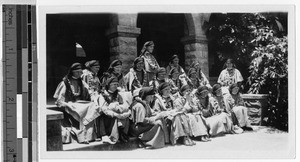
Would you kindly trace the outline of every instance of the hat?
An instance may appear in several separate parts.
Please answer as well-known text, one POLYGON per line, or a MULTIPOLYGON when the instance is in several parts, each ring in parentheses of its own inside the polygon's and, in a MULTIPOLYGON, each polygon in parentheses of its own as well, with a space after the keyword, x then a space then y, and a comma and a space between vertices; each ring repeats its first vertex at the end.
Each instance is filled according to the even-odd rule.
POLYGON ((178 59, 179 59, 178 55, 174 54, 176 55, 174 55, 171 57, 171 61, 172 61, 177 58, 178 59))
POLYGON ((75 63, 71 65, 70 71, 80 70, 81 69, 82 71, 82 65, 79 63, 75 63))
POLYGON ((237 87, 239 88, 238 84, 234 83, 229 86, 229 91, 231 95, 233 89, 236 87, 237 87))
POLYGON ((195 68, 190 68, 188 72, 188 76, 189 76, 194 73, 198 73, 197 72, 195 68))
POLYGON ((180 89, 181 94, 182 93, 186 90, 190 89, 189 85, 185 84, 187 85, 183 85, 180 89))
POLYGON ((134 64, 135 65, 141 62, 144 62, 144 59, 140 57, 137 57, 136 59, 135 57, 134 64))
POLYGON ((92 60, 87 62, 86 61, 85 65, 88 69, 89 68, 96 66, 100 66, 99 62, 96 60, 92 60))
POLYGON ((178 69, 176 68, 172 68, 169 73, 170 77, 171 76, 175 73, 179 73, 178 69))
POLYGON ((122 62, 120 60, 116 59, 117 60, 112 61, 108 69, 109 74, 110 73, 114 71, 113 68, 119 65, 122 65, 122 62))
POLYGON ((111 68, 115 67, 119 65, 122 65, 122 62, 121 61, 117 59, 117 60, 112 61, 110 65, 111 68))
POLYGON ((144 46, 146 47, 149 46, 154 45, 154 42, 152 41, 149 41, 145 42, 144 46))
POLYGON ((215 96, 216 95, 216 91, 221 88, 221 85, 218 83, 217 83, 213 85, 212 92, 215 96))
POLYGON ((107 79, 106 82, 107 87, 108 86, 112 83, 116 82, 119 83, 118 79, 115 77, 111 77, 107 79))
POLYGON ((158 91, 161 93, 163 89, 166 89, 164 88, 171 86, 168 84, 170 83, 164 82, 160 84, 158 88, 158 91))
POLYGON ((155 93, 154 89, 152 88, 154 87, 144 87, 140 90, 139 95, 142 100, 143 100, 149 95, 154 95, 155 93))
POLYGON ((200 93, 206 90, 208 91, 209 90, 207 86, 203 85, 203 86, 198 87, 196 93, 198 95, 200 95, 200 93))

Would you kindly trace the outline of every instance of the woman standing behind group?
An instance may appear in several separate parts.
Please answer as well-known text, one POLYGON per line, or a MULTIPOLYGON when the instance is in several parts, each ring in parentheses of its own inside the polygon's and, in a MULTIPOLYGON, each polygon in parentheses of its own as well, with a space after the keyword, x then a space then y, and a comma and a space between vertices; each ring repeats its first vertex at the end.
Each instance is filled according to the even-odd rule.
POLYGON ((145 70, 146 70, 148 78, 149 81, 154 79, 157 71, 160 67, 154 56, 152 54, 154 49, 154 45, 153 41, 149 41, 145 43, 141 51, 140 57, 144 59, 145 70))
POLYGON ((227 88, 232 84, 237 83, 239 87, 240 87, 243 80, 244 80, 240 72, 236 67, 232 59, 228 58, 223 67, 223 69, 220 74, 217 82, 222 86, 227 88))

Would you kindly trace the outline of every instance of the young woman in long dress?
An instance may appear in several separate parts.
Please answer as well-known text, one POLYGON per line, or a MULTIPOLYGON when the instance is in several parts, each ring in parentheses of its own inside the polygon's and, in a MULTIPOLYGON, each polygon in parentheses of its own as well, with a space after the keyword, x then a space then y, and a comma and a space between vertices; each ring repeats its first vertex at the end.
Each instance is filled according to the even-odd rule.
POLYGON ((74 135, 79 143, 83 143, 87 144, 91 141, 96 140, 96 135, 94 130, 94 126, 95 122, 93 121, 101 114, 101 109, 95 102, 91 102, 90 96, 87 83, 81 80, 82 70, 82 65, 79 63, 74 63, 70 68, 67 75, 63 79, 59 84, 55 92, 54 97, 56 101, 57 106, 61 108, 64 113, 64 119, 62 122, 62 126, 70 133, 74 135))

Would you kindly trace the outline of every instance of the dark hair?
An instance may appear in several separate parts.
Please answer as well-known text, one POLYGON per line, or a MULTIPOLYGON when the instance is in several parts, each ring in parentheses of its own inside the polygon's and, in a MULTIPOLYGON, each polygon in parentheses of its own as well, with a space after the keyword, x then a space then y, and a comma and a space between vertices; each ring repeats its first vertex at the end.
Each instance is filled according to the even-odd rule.
POLYGON ((227 65, 226 65, 228 61, 231 61, 229 62, 233 64, 233 68, 237 68, 236 67, 234 60, 230 58, 228 58, 225 62, 223 66, 223 69, 226 69, 227 67, 227 65))
POLYGON ((205 90, 209 91, 207 90, 209 90, 207 86, 203 85, 204 86, 199 86, 197 89, 195 94, 198 96, 200 96, 200 93, 205 90))
POLYGON ((148 42, 144 42, 146 43, 144 44, 140 54, 140 56, 144 55, 147 50, 146 50, 148 46, 154 45, 154 42, 152 41, 146 41, 148 42))
POLYGON ((180 89, 179 93, 182 97, 183 96, 183 92, 186 90, 190 89, 190 86, 188 85, 183 85, 180 89))
POLYGON ((234 83, 229 86, 229 90, 230 94, 232 94, 232 90, 236 87, 238 87, 239 89, 238 94, 240 92, 240 88, 239 87, 237 83, 234 83))
POLYGON ((139 95, 139 97, 143 100, 149 95, 154 95, 155 94, 155 90, 151 87, 144 87, 140 90, 139 95))
POLYGON ((216 91, 223 86, 220 85, 222 84, 217 83, 213 85, 212 90, 212 94, 215 95, 216 95, 216 91))
POLYGON ((161 96, 162 94, 162 90, 166 88, 166 87, 170 87, 170 84, 168 82, 165 82, 161 83, 158 87, 158 92, 161 96))
POLYGON ((137 67, 137 65, 139 62, 144 62, 144 59, 140 57, 138 57, 134 59, 133 68, 135 71, 137 67))
POLYGON ((173 63, 173 60, 177 58, 178 59, 179 59, 178 55, 175 54, 171 57, 170 62, 171 63, 173 63))

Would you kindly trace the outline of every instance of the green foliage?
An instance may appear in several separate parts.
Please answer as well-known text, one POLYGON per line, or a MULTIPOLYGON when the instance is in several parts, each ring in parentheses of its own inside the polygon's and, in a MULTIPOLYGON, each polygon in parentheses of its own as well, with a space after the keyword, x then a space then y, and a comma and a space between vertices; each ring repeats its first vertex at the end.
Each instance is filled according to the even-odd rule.
POLYGON ((236 60, 242 64, 247 66, 249 71, 246 87, 247 92, 255 94, 260 93, 269 94, 270 98, 269 102, 270 106, 268 109, 268 124, 282 129, 287 130, 288 126, 288 93, 288 48, 287 35, 285 30, 287 26, 287 13, 232 13, 230 14, 219 14, 217 22, 211 25, 208 31, 208 37, 215 40, 219 60, 228 57, 236 58, 236 60))

